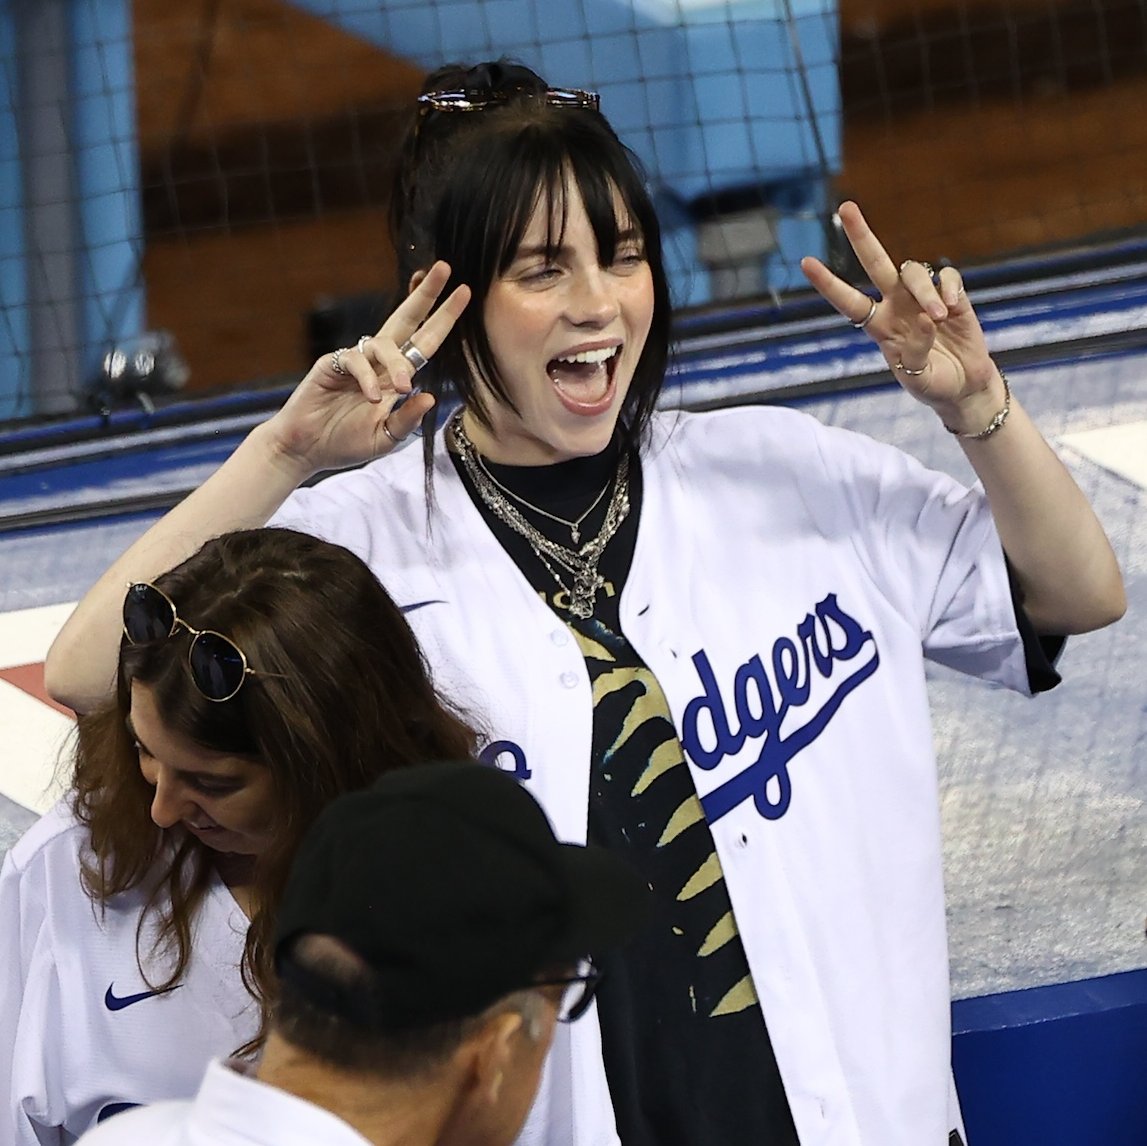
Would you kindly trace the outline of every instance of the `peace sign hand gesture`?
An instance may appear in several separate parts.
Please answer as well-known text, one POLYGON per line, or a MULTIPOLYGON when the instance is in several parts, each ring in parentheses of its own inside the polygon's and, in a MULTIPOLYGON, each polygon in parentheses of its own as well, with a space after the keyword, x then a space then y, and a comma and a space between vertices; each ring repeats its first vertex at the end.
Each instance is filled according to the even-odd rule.
POLYGON ((836 310, 873 337, 900 384, 917 399, 935 409, 949 430, 973 435, 990 422, 1005 398, 1002 378, 991 360, 981 327, 965 291, 960 274, 954 267, 944 267, 936 275, 927 263, 909 259, 896 266, 854 202, 844 202, 838 212, 850 245, 879 295, 876 300, 832 273, 820 260, 807 256, 800 264, 810 283, 836 310))
POLYGON ((386 455, 414 430, 434 404, 433 396, 425 392, 412 393, 414 373, 440 348, 470 300, 470 287, 460 285, 435 310, 435 305, 450 276, 450 266, 438 261, 373 336, 361 338, 355 348, 344 348, 319 358, 281 409, 266 424, 276 448, 307 475, 326 469, 343 468, 386 455))

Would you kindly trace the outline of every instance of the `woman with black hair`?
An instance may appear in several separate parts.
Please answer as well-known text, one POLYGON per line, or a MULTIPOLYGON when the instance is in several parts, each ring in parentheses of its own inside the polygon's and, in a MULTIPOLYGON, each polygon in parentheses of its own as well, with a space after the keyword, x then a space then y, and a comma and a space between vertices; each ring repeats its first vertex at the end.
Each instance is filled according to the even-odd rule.
POLYGON ((876 340, 897 380, 957 436, 983 485, 969 490, 892 449, 779 407, 690 414, 655 412, 669 354, 670 306, 656 214, 638 169, 587 91, 552 88, 528 69, 501 63, 436 72, 413 111, 393 206, 395 241, 411 292, 377 333, 319 360, 289 400, 207 483, 115 564, 71 618, 46 666, 54 695, 82 699, 104 689, 111 635, 99 610, 110 589, 211 528, 275 520, 337 540, 363 555, 406 611, 442 686, 493 731, 483 755, 527 782, 565 839, 599 841, 626 852, 658 894, 652 924, 606 967, 596 1015, 559 1037, 526 1140, 585 1145, 824 1143, 918 1146, 961 1131, 950 1071, 948 978, 936 781, 924 676, 925 658, 1027 693, 1055 683, 1039 639, 1108 625, 1125 608, 1120 572, 1100 524, 995 367, 957 269, 891 260, 853 203, 839 208, 845 230, 875 289, 872 298, 809 258, 804 272, 831 305, 876 340), (371 459, 369 466, 299 489, 314 472, 371 459), (440 424, 438 399, 451 392, 461 405, 440 424), (423 451, 394 449, 421 424, 423 451))

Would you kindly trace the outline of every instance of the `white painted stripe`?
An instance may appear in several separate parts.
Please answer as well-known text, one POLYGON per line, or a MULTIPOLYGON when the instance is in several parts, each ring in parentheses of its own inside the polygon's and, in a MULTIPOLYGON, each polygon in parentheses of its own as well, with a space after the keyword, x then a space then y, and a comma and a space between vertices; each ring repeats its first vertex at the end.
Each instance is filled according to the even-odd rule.
POLYGON ((0 750, 0 793, 21 805, 37 812, 46 811, 64 790, 57 780, 58 764, 75 723, 68 717, 5 681, 0 680, 0 726, 3 746, 0 750))
POLYGON ((1065 434, 1058 439, 1060 443, 1113 473, 1147 490, 1147 420, 1120 425, 1065 434))
MULTIPOLYGON (((0 794, 33 811, 42 812, 51 806, 62 790, 57 780, 58 764, 73 725, 70 718, 8 682, 0 679, 0 794)), ((72 602, 0 614, 0 669, 42 663, 55 636, 74 607, 72 602)))
POLYGON ((74 608, 74 603, 66 603, 0 614, 0 669, 4 669, 43 662, 51 644, 62 625, 74 608))

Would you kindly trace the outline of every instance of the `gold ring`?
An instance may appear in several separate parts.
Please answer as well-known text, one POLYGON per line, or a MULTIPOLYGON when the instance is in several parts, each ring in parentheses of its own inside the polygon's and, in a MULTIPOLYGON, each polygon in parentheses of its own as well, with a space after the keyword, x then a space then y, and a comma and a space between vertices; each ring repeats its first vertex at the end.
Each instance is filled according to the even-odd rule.
POLYGON ((899 358, 893 369, 906 375, 906 376, 915 377, 925 374, 931 367, 931 360, 927 361, 924 366, 919 369, 914 369, 907 367, 899 358))
POLYGON ((382 430, 389 440, 396 446, 400 444, 401 440, 395 437, 388 427, 388 419, 382 423, 382 430))

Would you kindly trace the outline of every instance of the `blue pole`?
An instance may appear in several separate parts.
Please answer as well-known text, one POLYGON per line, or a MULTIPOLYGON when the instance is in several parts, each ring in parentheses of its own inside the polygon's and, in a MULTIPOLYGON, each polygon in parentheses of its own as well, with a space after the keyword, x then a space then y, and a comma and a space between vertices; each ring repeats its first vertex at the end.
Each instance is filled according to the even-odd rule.
POLYGON ((142 333, 145 319, 145 294, 142 272, 143 235, 139 185, 140 170, 135 111, 135 88, 131 0, 75 0, 72 16, 72 130, 78 203, 79 279, 81 298, 79 368, 82 382, 91 382, 108 347, 142 333))
POLYGON ((17 35, 11 6, 3 3, 0 7, 0 170, 0 419, 9 419, 30 411, 30 397, 27 390, 28 317, 24 251, 23 201, 17 113, 19 82, 16 51, 17 35))

